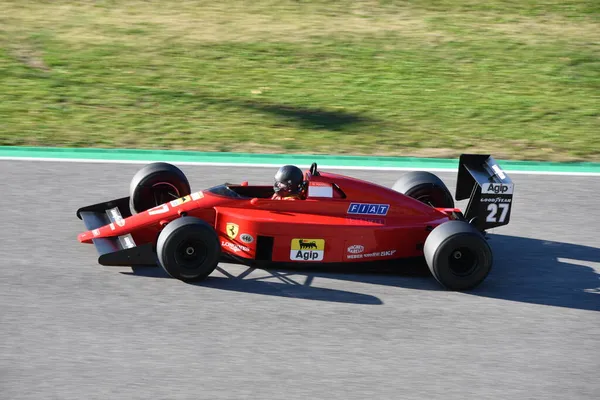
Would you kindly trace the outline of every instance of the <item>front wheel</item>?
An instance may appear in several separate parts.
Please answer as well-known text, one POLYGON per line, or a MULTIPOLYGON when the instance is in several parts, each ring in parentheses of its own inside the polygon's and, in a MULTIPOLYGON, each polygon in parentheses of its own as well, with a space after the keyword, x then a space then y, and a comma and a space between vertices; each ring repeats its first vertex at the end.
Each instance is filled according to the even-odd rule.
POLYGON ((467 290, 478 286, 487 276, 491 271, 493 260, 491 248, 482 234, 467 222, 463 221, 448 221, 436 227, 427 238, 424 245, 424 253, 427 264, 432 274, 439 283, 450 290, 467 290))
POLYGON ((157 243, 157 252, 159 264, 171 277, 187 282, 200 281, 205 279, 213 272, 217 265, 221 254, 221 249, 218 236, 214 229, 206 222, 194 217, 182 217, 172 221, 161 231, 157 243))
POLYGON ((172 164, 161 162, 147 164, 135 174, 130 184, 130 210, 132 214, 139 213, 160 205, 172 200, 189 195, 191 191, 189 183, 184 173, 178 168, 172 164))

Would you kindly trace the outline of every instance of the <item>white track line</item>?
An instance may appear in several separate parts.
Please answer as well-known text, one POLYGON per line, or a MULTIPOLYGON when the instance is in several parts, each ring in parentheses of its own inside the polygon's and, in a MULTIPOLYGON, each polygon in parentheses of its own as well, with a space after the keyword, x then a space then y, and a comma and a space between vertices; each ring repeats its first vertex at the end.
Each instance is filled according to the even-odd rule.
MULTIPOLYGON (((95 159, 61 158, 14 157, 4 157, 0 156, 0 161, 30 161, 53 162, 78 163, 130 164, 136 164, 141 165, 158 161, 159 160, 117 160, 95 159)), ((363 170, 386 171, 411 171, 418 170, 434 172, 456 172, 457 168, 437 168, 399 167, 383 166, 379 167, 369 166, 343 166, 332 164, 319 163, 319 167, 330 169, 345 170, 363 170)), ((279 164, 253 163, 212 162, 172 161, 167 159, 159 161, 171 163, 178 165, 201 166, 226 167, 276 168, 279 164)), ((585 176, 596 177, 600 176, 600 172, 571 172, 549 171, 514 170, 503 167, 503 170, 512 174, 542 175, 559 176, 585 176)), ((298 163, 297 166, 301 168, 308 168, 311 164, 306 164, 298 163)))

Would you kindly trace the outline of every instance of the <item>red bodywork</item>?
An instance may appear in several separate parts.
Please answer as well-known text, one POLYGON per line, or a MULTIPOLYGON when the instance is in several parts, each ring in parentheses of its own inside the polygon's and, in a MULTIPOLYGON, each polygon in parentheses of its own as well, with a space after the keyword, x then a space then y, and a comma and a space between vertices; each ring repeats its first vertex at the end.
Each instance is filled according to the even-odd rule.
POLYGON ((274 262, 358 262, 419 256, 423 255, 422 248, 428 234, 436 226, 452 218, 454 209, 437 209, 385 187, 364 181, 336 174, 322 172, 318 175, 312 175, 307 171, 305 177, 308 182, 308 195, 305 200, 285 201, 270 199, 273 189, 266 186, 222 185, 221 189, 243 192, 248 197, 240 198, 217 194, 218 190, 207 189, 90 231, 78 235, 79 242, 92 243, 92 239, 121 236, 130 234, 137 246, 146 243, 155 243, 164 225, 183 214, 199 218, 211 224, 219 235, 223 252, 247 259, 262 259, 274 262), (264 250, 257 251, 257 244, 265 237, 269 239, 268 254, 264 256, 264 250), (368 204, 362 206, 353 203, 368 204))

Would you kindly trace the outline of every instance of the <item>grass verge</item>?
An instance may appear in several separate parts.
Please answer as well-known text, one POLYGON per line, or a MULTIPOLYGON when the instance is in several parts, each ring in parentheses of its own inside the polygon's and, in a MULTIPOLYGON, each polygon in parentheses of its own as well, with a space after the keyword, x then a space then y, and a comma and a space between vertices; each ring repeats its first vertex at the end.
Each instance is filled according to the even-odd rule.
POLYGON ((491 152, 499 158, 563 161, 600 161, 600 4, 596 1, 477 1, 473 0, 355 1, 140 1, 40 1, 6 0, 0 13, 0 145, 20 145, 184 149, 208 151, 278 152, 453 157, 463 152, 491 152))

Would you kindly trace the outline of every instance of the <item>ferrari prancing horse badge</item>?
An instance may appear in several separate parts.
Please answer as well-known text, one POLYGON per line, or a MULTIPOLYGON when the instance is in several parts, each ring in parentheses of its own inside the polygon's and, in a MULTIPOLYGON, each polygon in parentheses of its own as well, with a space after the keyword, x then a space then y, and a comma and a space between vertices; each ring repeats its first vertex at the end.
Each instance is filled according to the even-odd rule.
POLYGON ((229 238, 231 239, 235 239, 239 231, 239 227, 237 224, 231 223, 227 223, 226 227, 226 231, 229 238))

